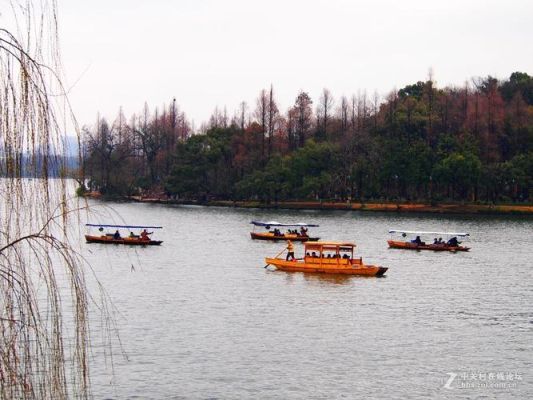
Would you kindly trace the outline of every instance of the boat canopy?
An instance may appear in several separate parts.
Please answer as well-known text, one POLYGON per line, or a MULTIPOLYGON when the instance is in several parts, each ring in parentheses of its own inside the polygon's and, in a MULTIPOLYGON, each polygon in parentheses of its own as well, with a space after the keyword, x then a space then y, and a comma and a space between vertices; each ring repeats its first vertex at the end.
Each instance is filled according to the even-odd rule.
POLYGON ((125 225, 105 224, 87 224, 84 226, 95 227, 103 227, 119 228, 140 229, 145 229, 143 228, 150 229, 161 229, 164 227, 158 226, 151 226, 131 225, 125 225))
POLYGON ((446 232, 441 232, 423 231, 419 231, 397 230, 389 230, 389 233, 397 233, 408 234, 425 235, 423 234, 440 235, 452 236, 465 237, 470 236, 469 233, 446 232))
POLYGON ((275 227, 317 227, 320 226, 316 224, 312 224, 302 223, 303 222, 288 224, 280 223, 276 221, 251 221, 250 223, 256 226, 270 227, 274 226, 275 227))
POLYGON ((347 242, 325 242, 317 241, 315 242, 306 242, 304 245, 306 250, 318 250, 316 251, 330 250, 351 251, 357 246, 353 243, 347 242))

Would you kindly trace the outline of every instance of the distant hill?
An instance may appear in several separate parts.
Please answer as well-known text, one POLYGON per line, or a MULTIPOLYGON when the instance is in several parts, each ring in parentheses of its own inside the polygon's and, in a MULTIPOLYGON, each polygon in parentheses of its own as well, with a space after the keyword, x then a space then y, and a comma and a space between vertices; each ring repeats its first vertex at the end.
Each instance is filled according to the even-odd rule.
POLYGON ((67 136, 63 138, 63 144, 64 152, 63 156, 68 157, 73 157, 77 158, 79 153, 78 139, 74 136, 67 136))
MULTIPOLYGON (((79 166, 78 150, 79 148, 77 138, 73 136, 66 136, 62 142, 62 149, 53 152, 48 158, 48 177, 58 177, 62 169, 69 171, 77 170, 79 166)), ((22 171, 21 175, 24 177, 39 177, 43 175, 44 156, 38 153, 34 156, 24 153, 19 156, 15 162, 18 162, 22 171)), ((6 176, 7 174, 5 165, 1 165, 0 176, 6 176)), ((3 149, 0 149, 0 158, 5 156, 3 149)))

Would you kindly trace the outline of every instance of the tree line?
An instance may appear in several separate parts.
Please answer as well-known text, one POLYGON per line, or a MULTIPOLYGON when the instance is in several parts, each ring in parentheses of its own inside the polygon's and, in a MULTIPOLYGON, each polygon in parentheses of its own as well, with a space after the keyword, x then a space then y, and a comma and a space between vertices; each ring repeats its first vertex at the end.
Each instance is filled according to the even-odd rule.
POLYGON ((337 99, 325 88, 315 103, 304 90, 297 94, 293 105, 284 113, 280 111, 273 87, 261 90, 253 108, 243 102, 232 114, 217 108, 198 132, 193 132, 184 112, 180 111, 174 100, 160 111, 149 112, 148 106, 128 122, 121 112, 112 124, 99 117, 95 126, 85 128, 84 168, 90 189, 118 196, 151 193, 186 200, 259 200, 266 203, 284 200, 391 201, 413 201, 526 202, 531 200, 533 168, 533 78, 526 73, 514 72, 506 81, 490 77, 473 79, 461 87, 438 88, 431 78, 392 91, 382 100, 378 95, 368 96, 365 92, 337 99))

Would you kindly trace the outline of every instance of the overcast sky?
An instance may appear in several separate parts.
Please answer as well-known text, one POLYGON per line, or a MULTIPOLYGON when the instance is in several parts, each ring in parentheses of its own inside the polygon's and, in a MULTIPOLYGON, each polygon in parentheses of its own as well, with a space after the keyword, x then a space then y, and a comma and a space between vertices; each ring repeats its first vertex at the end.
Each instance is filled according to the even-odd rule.
POLYGON ((127 117, 141 110, 145 102, 153 109, 176 98, 180 107, 197 126, 208 119, 215 106, 226 107, 231 114, 243 100, 253 109, 259 91, 273 84, 277 100, 283 113, 291 105, 300 90, 308 91, 316 105, 322 88, 329 88, 336 99, 365 90, 371 95, 376 91, 381 95, 410 83, 426 79, 431 67, 438 86, 461 85, 470 77, 490 75, 506 79, 514 70, 533 74, 533 0, 402 0, 263 0, 145 0, 59 0, 62 57, 68 80, 72 104, 81 124, 93 124, 98 112, 112 121, 121 105, 127 117))

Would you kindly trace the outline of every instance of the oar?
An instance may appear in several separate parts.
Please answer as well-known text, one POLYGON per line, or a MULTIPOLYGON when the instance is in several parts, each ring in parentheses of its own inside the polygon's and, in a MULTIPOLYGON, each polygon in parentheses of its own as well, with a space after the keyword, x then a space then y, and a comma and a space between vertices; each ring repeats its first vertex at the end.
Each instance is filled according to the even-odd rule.
MULTIPOLYGON (((284 249, 273 258, 275 258, 279 257, 284 251, 285 253, 286 248, 284 249)), ((271 264, 267 264, 263 267, 266 268, 271 264)))

